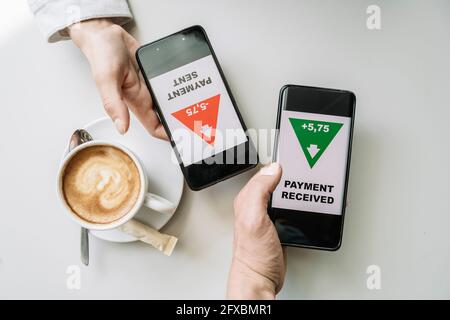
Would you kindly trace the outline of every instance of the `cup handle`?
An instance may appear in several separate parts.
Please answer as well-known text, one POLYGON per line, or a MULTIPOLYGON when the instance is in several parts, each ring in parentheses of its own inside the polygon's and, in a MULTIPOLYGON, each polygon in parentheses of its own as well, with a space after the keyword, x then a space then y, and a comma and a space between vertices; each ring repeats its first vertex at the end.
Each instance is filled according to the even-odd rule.
POLYGON ((144 205, 149 208, 162 213, 171 215, 175 212, 176 206, 171 202, 162 197, 152 193, 146 193, 144 201, 144 205))

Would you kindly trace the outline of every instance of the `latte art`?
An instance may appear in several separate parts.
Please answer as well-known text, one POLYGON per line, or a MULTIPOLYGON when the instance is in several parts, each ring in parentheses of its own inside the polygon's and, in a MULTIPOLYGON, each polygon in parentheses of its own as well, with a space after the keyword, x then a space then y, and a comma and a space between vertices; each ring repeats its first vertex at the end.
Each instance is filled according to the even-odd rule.
POLYGON ((110 223, 120 218, 126 214, 132 209, 136 202, 140 192, 140 179, 139 172, 133 160, 124 152, 114 147, 108 146, 93 146, 82 150, 75 155, 69 162, 64 172, 63 181, 63 190, 66 201, 74 213, 88 222, 101 224, 110 223))

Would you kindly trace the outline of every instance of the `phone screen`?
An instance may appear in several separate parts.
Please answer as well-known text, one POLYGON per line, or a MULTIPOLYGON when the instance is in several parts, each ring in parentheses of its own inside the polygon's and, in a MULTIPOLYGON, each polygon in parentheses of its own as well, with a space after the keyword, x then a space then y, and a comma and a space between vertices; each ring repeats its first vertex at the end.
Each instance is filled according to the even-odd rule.
POLYGON ((347 158, 351 121, 350 117, 282 110, 277 153, 277 160, 282 163, 283 171, 280 183, 273 194, 272 206, 278 208, 327 214, 340 215, 342 210, 346 178, 347 158))
POLYGON ((203 31, 198 28, 192 28, 162 39, 146 46, 139 50, 139 59, 143 70, 165 121, 182 162, 185 167, 200 161, 207 159, 246 142, 248 138, 237 114, 232 100, 216 63, 215 57, 203 31))
POLYGON ((281 90, 277 123, 278 133, 275 146, 274 159, 282 165, 282 177, 270 200, 269 213, 276 227, 281 242, 285 245, 299 246, 318 249, 337 250, 341 243, 346 201, 354 117, 355 95, 348 91, 292 85, 287 85, 281 90))

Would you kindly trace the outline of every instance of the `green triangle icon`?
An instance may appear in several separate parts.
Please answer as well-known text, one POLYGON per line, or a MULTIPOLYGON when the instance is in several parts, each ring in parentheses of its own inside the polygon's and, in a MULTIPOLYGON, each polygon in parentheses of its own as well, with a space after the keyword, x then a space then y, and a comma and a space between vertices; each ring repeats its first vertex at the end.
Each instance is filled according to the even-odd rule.
POLYGON ((310 168, 314 166, 344 124, 339 123, 293 118, 288 118, 293 128, 304 154, 309 164, 310 168))

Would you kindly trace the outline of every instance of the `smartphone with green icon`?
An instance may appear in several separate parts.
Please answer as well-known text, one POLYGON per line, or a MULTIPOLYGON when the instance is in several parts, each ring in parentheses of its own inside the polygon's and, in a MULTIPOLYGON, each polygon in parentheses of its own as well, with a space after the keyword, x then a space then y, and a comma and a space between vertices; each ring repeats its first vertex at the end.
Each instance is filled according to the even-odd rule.
POLYGON ((341 246, 347 195, 356 98, 350 91, 293 85, 286 85, 280 91, 277 125, 278 132, 275 144, 273 160, 280 163, 283 169, 281 181, 272 195, 269 204, 269 214, 276 227, 281 243, 285 245, 327 250, 337 250, 341 246))

